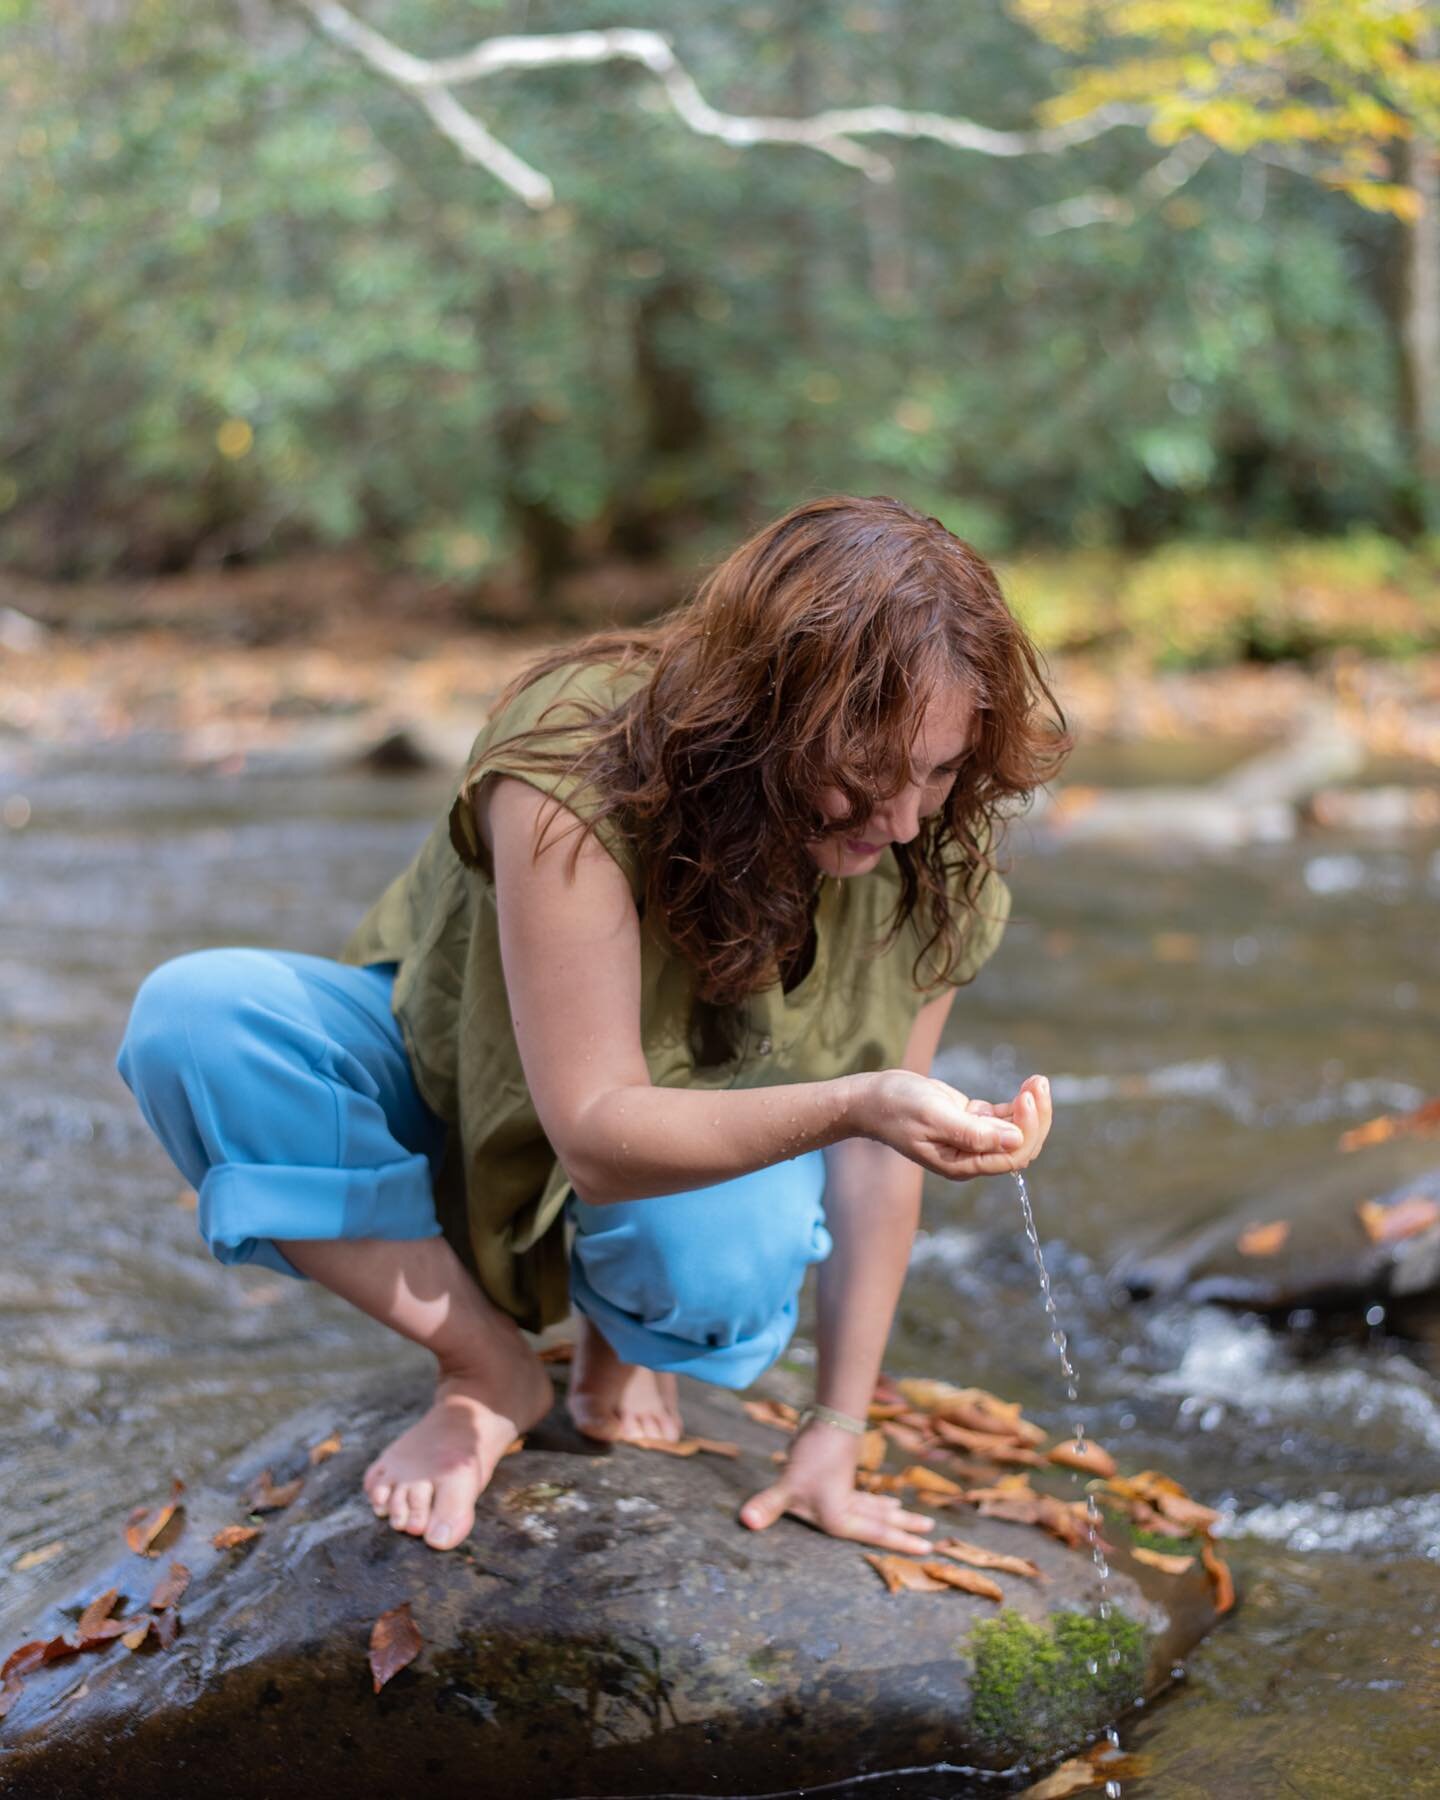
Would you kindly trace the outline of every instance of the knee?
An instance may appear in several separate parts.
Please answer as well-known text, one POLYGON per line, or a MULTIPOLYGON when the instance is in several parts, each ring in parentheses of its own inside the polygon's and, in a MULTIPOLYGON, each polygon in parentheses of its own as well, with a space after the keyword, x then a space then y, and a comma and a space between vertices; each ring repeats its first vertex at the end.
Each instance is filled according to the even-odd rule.
POLYGON ((138 1093, 172 1077, 179 1066, 222 1040, 224 1026, 247 989, 248 969, 238 960, 255 956, 253 952, 218 949, 186 953, 159 966, 144 979, 136 995, 117 1059, 117 1068, 132 1090, 138 1093))

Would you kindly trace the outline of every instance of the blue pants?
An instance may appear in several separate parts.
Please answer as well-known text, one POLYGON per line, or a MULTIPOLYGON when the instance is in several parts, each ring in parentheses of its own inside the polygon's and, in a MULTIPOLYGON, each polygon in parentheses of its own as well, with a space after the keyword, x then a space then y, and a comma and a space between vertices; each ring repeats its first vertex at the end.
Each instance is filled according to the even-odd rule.
MULTIPOLYGON (((252 1263, 298 1277, 280 1246, 285 1239, 370 1238, 405 1240, 440 1235, 432 1196, 447 1130, 420 1097, 390 1004, 393 964, 358 968, 314 956, 257 949, 221 949, 186 954, 153 971, 138 992, 117 1065, 152 1130, 199 1197, 198 1224, 214 1255, 224 1263, 252 1263)), ((572 1197, 572 1297, 624 1361, 745 1388, 777 1358, 793 1333, 804 1270, 831 1251, 823 1210, 823 1156, 815 1152, 697 1191, 597 1207, 572 1197)))

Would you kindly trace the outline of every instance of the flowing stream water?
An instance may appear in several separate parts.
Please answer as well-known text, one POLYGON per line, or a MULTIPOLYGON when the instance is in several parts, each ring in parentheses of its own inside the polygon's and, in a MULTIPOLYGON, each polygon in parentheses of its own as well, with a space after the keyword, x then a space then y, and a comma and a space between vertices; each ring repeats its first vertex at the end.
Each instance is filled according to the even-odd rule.
MULTIPOLYGON (((1301 1314, 1284 1329, 1209 1305, 1128 1299, 1111 1273, 1120 1254, 1225 1215, 1245 1193, 1271 1207, 1332 1159, 1342 1129, 1440 1090, 1440 970, 1434 953, 1440 838, 1299 840, 1221 857, 1071 848, 1039 838, 1016 846, 1013 918, 998 955, 957 1002, 936 1071, 972 1096, 1006 1099, 1032 1070, 1050 1076, 1056 1124, 1032 1175, 1043 1175, 1044 1262, 1064 1301, 1067 1359, 1086 1376, 1073 1405, 1056 1385, 1054 1344, 1017 1326, 1035 1303, 1033 1249, 1016 1230, 1013 1183, 934 1184, 887 1358, 888 1371, 967 1382, 1015 1399, 1052 1433, 1081 1432, 1220 1507, 1242 1598, 1166 1697, 1119 1722, 1126 1751, 1148 1757, 1149 1773, 1125 1779, 1127 1800, 1228 1800, 1238 1795, 1303 1794, 1310 1800, 1408 1800, 1434 1783, 1434 1719, 1440 1706, 1440 1317, 1431 1306, 1326 1322, 1301 1314)), ((4 817, 25 822, 0 831, 0 1116, 7 1231, 0 1286, 0 1577, 15 1600, 86 1562, 113 1527, 115 1507, 180 1473, 199 1478, 296 1408, 411 1360, 418 1377, 428 1361, 330 1295, 260 1270, 222 1270, 200 1244, 188 1197, 112 1069, 129 1002, 146 971, 179 950, 251 942, 328 954, 422 840, 449 785, 436 777, 289 779, 149 771, 90 760, 3 775, 4 817)), ((957 1771, 928 1770, 879 1786, 889 1799, 946 1800, 997 1790, 957 1771)))

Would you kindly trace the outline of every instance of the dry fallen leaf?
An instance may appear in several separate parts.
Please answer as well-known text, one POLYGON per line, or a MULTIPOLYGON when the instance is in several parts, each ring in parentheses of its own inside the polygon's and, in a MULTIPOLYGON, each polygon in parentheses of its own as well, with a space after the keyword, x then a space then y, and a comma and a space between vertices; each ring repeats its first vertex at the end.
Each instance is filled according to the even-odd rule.
POLYGON ((83 1644, 101 1637, 103 1628, 108 1623, 112 1623, 110 1616, 119 1597, 119 1589, 112 1588, 93 1599, 83 1610, 70 1635, 83 1644))
POLYGON ((1388 1205, 1376 1200, 1367 1200, 1360 1203, 1357 1209, 1361 1223, 1371 1243, 1380 1244, 1399 1242, 1428 1230, 1440 1222, 1440 1202, 1430 1197, 1417 1194, 1406 1196, 1388 1205))
POLYGON ((910 1465, 898 1476, 899 1485, 913 1487, 918 1494, 932 1496, 942 1500, 962 1495, 965 1491, 961 1484, 940 1473, 921 1465, 910 1465))
POLYGON ((191 1580, 191 1570, 177 1561, 172 1561, 169 1570, 157 1585, 148 1604, 153 1611, 161 1611, 175 1606, 191 1580))
POLYGON ((249 1511, 259 1513, 283 1509, 293 1502, 303 1488, 304 1476, 298 1476, 278 1486, 272 1480, 271 1471, 267 1468, 260 1472, 245 1491, 242 1502, 249 1511))
POLYGON ((899 1494, 906 1490, 907 1484, 903 1476, 895 1473, 886 1473, 860 1469, 856 1471, 855 1482, 856 1488, 867 1493, 888 1494, 899 1494))
POLYGON ((51 1659, 46 1657, 47 1643, 42 1640, 35 1640, 22 1645, 12 1652, 0 1667, 0 1681, 8 1682, 13 1678, 18 1678, 51 1659))
POLYGON ((728 1458, 739 1457, 739 1446, 733 1443, 696 1436, 686 1436, 677 1441, 648 1438, 627 1438, 620 1441, 644 1450, 682 1457, 689 1457, 701 1452, 728 1458))
POLYGON ((423 1647, 423 1639, 410 1611, 410 1602, 406 1601, 378 1617, 372 1628, 369 1649, 369 1658, 375 1693, 379 1692, 397 1673, 415 1659, 423 1647))
POLYGON ((1016 1800, 1069 1800, 1070 1796, 1099 1788, 1108 1783, 1138 1780, 1150 1771, 1151 1759, 1143 1756, 1129 1756, 1116 1753, 1107 1742, 1095 1746, 1080 1756, 1066 1761, 1039 1782, 1023 1790, 1016 1800))
POLYGON ((857 1462, 858 1469, 867 1470, 878 1470, 884 1462, 888 1442, 882 1430, 874 1429, 867 1431, 861 1440, 857 1462))
POLYGON ((1282 1249, 1290 1236, 1291 1226, 1289 1221, 1279 1220, 1268 1223, 1253 1225, 1242 1231, 1236 1241, 1236 1248, 1241 1254, 1259 1257, 1274 1255, 1282 1249))
POLYGON ((1087 1438, 1081 1442, 1066 1440, 1052 1447, 1047 1453, 1047 1460, 1054 1464, 1105 1478, 1116 1473, 1116 1465, 1112 1456, 1094 1441, 1087 1438))
POLYGON ((23 1683, 17 1678, 8 1678, 0 1686, 0 1719, 4 1718, 19 1695, 23 1690, 23 1683))
POLYGON ((937 1441, 934 1433, 927 1428, 923 1430, 899 1421, 887 1421, 881 1427, 884 1437, 911 1455, 921 1455, 931 1450, 937 1441))
POLYGON ((993 1579, 973 1568, 963 1567, 944 1562, 927 1560, 921 1566, 924 1573, 943 1584, 1000 1603, 1004 1601, 1003 1589, 993 1579))
POLYGON ((179 1497, 184 1491, 184 1483, 176 1477, 172 1482, 170 1499, 156 1508, 148 1508, 142 1504, 131 1510, 125 1529, 125 1540, 131 1550, 150 1557, 160 1554, 163 1540, 167 1543, 176 1536, 183 1525, 183 1509, 177 1506, 179 1497))
POLYGON ((1219 1512, 1190 1499, 1179 1483, 1153 1470, 1145 1470, 1128 1477, 1113 1477, 1106 1484, 1107 1491, 1126 1501, 1137 1500, 1145 1502, 1158 1513, 1167 1526, 1180 1525, 1186 1531, 1207 1531, 1221 1518, 1219 1512))
POLYGON ((537 1351, 537 1357, 543 1364, 566 1365, 572 1362, 574 1351, 574 1342, 565 1341, 556 1343, 537 1351))
POLYGON ((250 1541, 261 1533, 262 1526, 234 1524, 221 1527, 212 1538, 212 1546, 217 1549, 230 1549, 250 1541))
POLYGON ((1039 1568, 1031 1559, 1009 1554, 992 1551, 966 1540, 950 1537, 938 1541, 933 1547, 937 1553, 981 1569, 992 1569, 1037 1580, 1046 1579, 1039 1568))
POLYGON ((312 1466, 318 1465, 337 1453, 342 1449, 342 1440, 337 1433, 333 1432, 323 1440, 309 1448, 308 1457, 312 1466))
POLYGON ((742 1401, 742 1406, 747 1416, 756 1422, 787 1432, 793 1432, 797 1428, 799 1415, 796 1408, 782 1401, 767 1399, 742 1401))
POLYGON ((1398 1135, 1425 1135, 1440 1129, 1440 1098, 1436 1098, 1407 1114, 1382 1116, 1366 1122, 1344 1133, 1337 1142, 1341 1152, 1348 1152, 1388 1140, 1398 1135))
POLYGON ((1194 1555, 1171 1554, 1159 1552, 1144 1546, 1132 1546, 1132 1554, 1135 1560, 1173 1576, 1183 1574, 1193 1566, 1195 1561, 1194 1555))
POLYGON ((1214 1603, 1217 1614, 1223 1614, 1231 1610, 1235 1602, 1235 1593, 1233 1581, 1229 1568, 1216 1551, 1209 1538, 1201 1539, 1200 1551, 1202 1562, 1212 1581, 1214 1592, 1214 1603))
POLYGON ((152 1616, 152 1630, 162 1648, 167 1650, 171 1648, 179 1634, 181 1621, 178 1610, 171 1608, 152 1616))
POLYGON ((1013 1437, 1004 1437, 958 1425, 949 1420, 937 1417, 934 1430, 943 1442, 974 1453, 993 1462, 1031 1466, 1038 1466, 1042 1459, 1033 1448, 1013 1437))
POLYGON ((139 1649, 150 1633, 154 1621, 149 1615, 126 1622, 129 1627, 122 1636, 122 1641, 125 1647, 132 1651, 139 1649))
POLYGON ((880 1553, 865 1553, 865 1560, 879 1572, 891 1594, 903 1591, 944 1592, 946 1583, 928 1574, 920 1563, 900 1556, 880 1553))
POLYGON ((16 1572, 23 1572, 42 1565, 61 1553, 66 1546, 66 1540, 54 1540, 33 1550, 24 1553, 16 1559, 13 1567, 16 1572))
POLYGON ((518 1454, 525 1448, 525 1440, 523 1436, 514 1438, 502 1453, 502 1458, 518 1454))

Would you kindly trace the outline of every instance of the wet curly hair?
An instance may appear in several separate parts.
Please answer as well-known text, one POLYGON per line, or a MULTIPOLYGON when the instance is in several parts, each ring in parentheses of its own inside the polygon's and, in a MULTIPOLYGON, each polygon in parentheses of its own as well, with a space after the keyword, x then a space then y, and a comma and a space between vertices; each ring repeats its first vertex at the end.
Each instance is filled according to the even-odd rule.
POLYGON ((750 537, 708 575, 693 598, 644 629, 601 633, 546 655, 509 684, 500 705, 562 666, 597 663, 646 676, 609 710, 590 708, 575 753, 575 702, 566 698, 564 724, 540 724, 506 748, 532 767, 573 773, 592 788, 600 804, 584 829, 610 818, 636 848, 643 873, 643 906, 695 971, 697 996, 717 1006, 732 1006, 805 962, 820 875, 806 841, 849 833, 910 779, 913 737, 928 699, 947 683, 961 684, 975 708, 973 739, 946 799, 912 842, 892 846, 901 877, 891 936, 913 917, 923 944, 915 966, 919 985, 938 988, 958 962, 1003 836, 1004 818, 1057 772, 1072 743, 1040 657, 1011 610, 987 561, 937 521, 890 497, 832 496, 803 502, 750 537), (823 791, 843 794, 850 811, 837 821, 821 808, 823 791))

